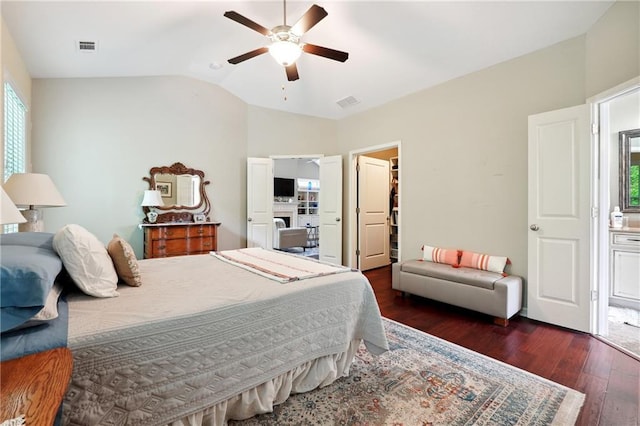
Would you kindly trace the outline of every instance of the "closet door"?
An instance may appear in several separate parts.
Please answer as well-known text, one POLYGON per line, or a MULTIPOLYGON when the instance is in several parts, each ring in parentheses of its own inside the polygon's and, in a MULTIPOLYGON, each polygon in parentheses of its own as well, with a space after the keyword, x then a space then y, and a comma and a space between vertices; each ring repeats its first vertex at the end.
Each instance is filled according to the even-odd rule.
POLYGON ((358 245, 360 256, 359 268, 364 271, 388 265, 390 261, 389 242, 389 195, 388 191, 389 183, 389 161, 365 156, 359 156, 357 169, 358 177, 358 199, 359 221, 358 245))

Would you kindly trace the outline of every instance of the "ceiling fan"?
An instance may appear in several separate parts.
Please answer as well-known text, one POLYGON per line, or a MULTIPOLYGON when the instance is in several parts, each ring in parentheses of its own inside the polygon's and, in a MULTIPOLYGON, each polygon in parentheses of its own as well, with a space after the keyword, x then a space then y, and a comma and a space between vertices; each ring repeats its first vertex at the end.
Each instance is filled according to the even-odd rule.
POLYGON ((271 43, 268 47, 261 47, 227 60, 231 64, 236 64, 268 52, 275 58, 277 62, 285 67, 287 78, 290 82, 300 79, 295 61, 304 52, 342 62, 348 60, 348 53, 308 43, 301 43, 301 37, 319 22, 328 15, 325 9, 315 4, 292 26, 286 25, 286 0, 282 0, 284 4, 283 24, 275 27, 270 30, 263 26, 245 17, 234 11, 225 11, 224 16, 268 37, 271 43))

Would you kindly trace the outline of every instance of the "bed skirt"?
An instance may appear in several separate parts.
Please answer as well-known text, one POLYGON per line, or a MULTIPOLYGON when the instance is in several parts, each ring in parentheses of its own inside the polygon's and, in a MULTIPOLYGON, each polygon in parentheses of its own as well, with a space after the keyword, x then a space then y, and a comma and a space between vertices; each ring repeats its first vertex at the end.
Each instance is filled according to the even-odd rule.
POLYGON ((357 339, 351 341, 346 352, 322 357, 312 360, 258 386, 197 413, 182 418, 169 424, 169 426, 214 426, 227 425, 228 420, 240 420, 249 418, 259 414, 272 412, 274 406, 282 403, 292 394, 307 392, 316 388, 327 386, 336 380, 349 374, 350 367, 356 352, 360 346, 361 340, 357 339))

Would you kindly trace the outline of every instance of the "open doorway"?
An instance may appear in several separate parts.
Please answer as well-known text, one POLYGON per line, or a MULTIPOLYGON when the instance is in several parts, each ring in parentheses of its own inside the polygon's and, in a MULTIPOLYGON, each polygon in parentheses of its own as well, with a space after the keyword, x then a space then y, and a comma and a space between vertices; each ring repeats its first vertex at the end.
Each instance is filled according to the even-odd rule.
MULTIPOLYGON (((319 261, 335 264, 342 264, 343 220, 342 198, 343 192, 343 158, 339 155, 329 156, 317 155, 297 156, 308 159, 317 158, 319 163, 319 185, 316 189, 318 196, 317 205, 312 207, 317 209, 319 225, 316 230, 315 236, 308 233, 307 238, 316 238, 319 251, 319 261)), ((291 158, 291 156, 274 156, 270 158, 261 158, 251 157, 247 158, 247 232, 247 247, 254 247, 273 248, 274 210, 274 184, 273 161, 277 158, 291 158)), ((297 213, 298 203, 297 196, 294 191, 294 198, 286 200, 296 211, 293 221, 299 220, 297 213)), ((310 204, 317 202, 309 200, 310 204)), ((305 183, 309 185, 308 179, 305 183)))
MULTIPOLYGON (((620 134, 635 129, 640 129, 640 79, 635 79, 596 97, 593 101, 595 114, 598 118, 600 155, 599 162, 599 170, 598 197, 600 210, 599 221, 600 228, 597 233, 597 246, 599 270, 597 336, 634 357, 640 360, 640 289, 637 284, 640 280, 640 211, 628 210, 622 203, 623 185, 622 173, 629 172, 621 165, 626 161, 622 156, 620 134), (617 205, 622 211, 626 219, 623 227, 615 229, 610 226, 610 214, 617 205)), ((640 145, 635 150, 640 152, 640 145)))
POLYGON ((387 265, 400 259, 400 214, 401 184, 400 171, 400 140, 382 145, 373 146, 350 152, 349 161, 349 210, 348 251, 349 255, 347 261, 350 266, 365 270, 387 265))
POLYGON ((273 234, 273 248, 279 250, 312 258, 319 259, 319 248, 320 244, 319 231, 319 224, 320 170, 318 157, 295 157, 281 158, 273 158, 274 192, 273 217, 274 221, 273 234))

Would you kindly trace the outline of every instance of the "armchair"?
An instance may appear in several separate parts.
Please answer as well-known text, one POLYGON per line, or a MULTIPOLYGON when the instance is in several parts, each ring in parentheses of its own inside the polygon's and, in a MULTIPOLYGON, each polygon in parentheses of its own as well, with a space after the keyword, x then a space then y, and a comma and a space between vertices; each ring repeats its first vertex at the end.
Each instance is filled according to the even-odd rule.
POLYGON ((286 228, 286 225, 283 219, 274 218, 273 239, 273 248, 279 250, 296 247, 301 247, 305 249, 307 245, 307 228, 286 228))

